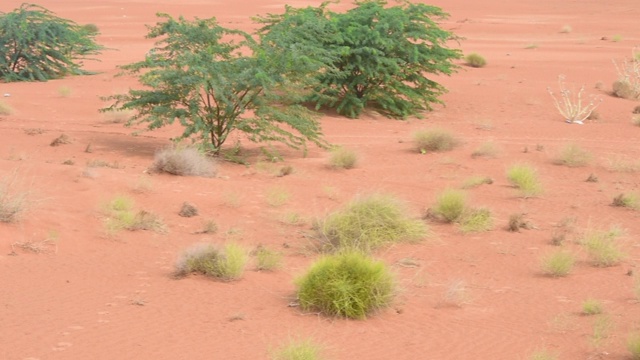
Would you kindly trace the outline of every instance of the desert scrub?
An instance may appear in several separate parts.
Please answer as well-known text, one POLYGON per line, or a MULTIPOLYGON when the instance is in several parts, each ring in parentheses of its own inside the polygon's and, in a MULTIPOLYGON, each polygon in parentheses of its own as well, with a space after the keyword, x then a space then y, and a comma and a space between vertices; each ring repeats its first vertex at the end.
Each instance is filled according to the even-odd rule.
POLYGON ((583 124, 583 121, 589 118, 592 113, 599 105, 602 101, 602 99, 592 95, 586 96, 584 84, 577 92, 566 87, 564 74, 558 77, 559 93, 559 100, 549 86, 547 90, 550 95, 554 100, 554 104, 559 113, 563 116, 566 122, 571 123, 583 124))
POLYGON ((619 65, 615 60, 614 63, 619 78, 613 83, 613 94, 618 97, 628 99, 640 99, 640 60, 637 55, 640 54, 639 48, 636 47, 632 49, 630 58, 624 58, 619 65))
POLYGON ((463 182, 462 187, 464 189, 469 189, 478 187, 484 184, 493 184, 493 179, 489 177, 485 176, 484 176, 475 175, 468 178, 463 182))
POLYGON ((584 315, 595 315, 600 314, 604 311, 603 310, 602 302, 598 300, 594 299, 586 299, 582 304, 582 308, 581 313, 584 315))
POLYGON ((458 224, 460 229, 464 233, 475 232, 479 232, 491 230, 493 226, 493 218, 492 214, 490 210, 485 208, 479 208, 477 209, 470 209, 466 211, 463 215, 458 224))
POLYGON ((483 157, 496 157, 497 154, 499 150, 495 143, 491 142, 486 142, 482 144, 472 152, 471 156, 472 158, 483 157))
POLYGON ((105 205, 103 207, 106 216, 105 223, 106 231, 108 235, 113 235, 122 230, 136 231, 137 230, 149 230, 160 233, 164 233, 167 231, 166 226, 160 217, 156 214, 143 210, 134 210, 135 203, 128 197, 119 195, 115 197, 105 205))
POLYGON ((640 200, 637 194, 633 193, 626 194, 622 193, 614 198, 611 205, 615 207, 623 207, 635 210, 640 210, 640 200))
POLYGON ((354 150, 346 148, 342 146, 338 146, 331 149, 330 153, 329 164, 332 168, 341 169, 351 169, 357 166, 358 160, 358 155, 354 150))
POLYGON ((279 207, 286 204, 289 200, 291 198, 291 194, 283 187, 273 187, 268 189, 266 195, 266 201, 269 206, 275 207, 279 207))
POLYGON ((450 151, 458 145, 457 139, 448 131, 441 129, 430 129, 428 130, 421 130, 417 131, 413 134, 413 138, 416 150, 421 153, 435 152, 450 151))
POLYGON ((587 230, 580 240, 580 243, 587 253, 590 265, 597 267, 608 267, 616 265, 622 261, 626 255, 622 250, 618 241, 619 236, 623 233, 618 227, 613 227, 608 230, 601 230, 593 229, 587 230))
POLYGON ((547 350, 538 350, 533 353, 529 358, 529 360, 558 360, 558 355, 554 354, 547 350))
POLYGON ((277 269, 282 266, 282 254, 279 252, 270 249, 263 246, 258 246, 254 253, 256 260, 256 270, 272 271, 277 269))
POLYGON ((478 68, 486 66, 486 60, 484 57, 477 53, 471 53, 465 56, 465 61, 467 65, 476 68, 478 68))
POLYGON ((436 202, 432 209, 433 214, 437 218, 450 223, 455 222, 460 219, 467 208, 466 197, 465 193, 459 190, 451 189, 446 189, 437 196, 436 202))
POLYGON ((12 107, 4 101, 0 100, 0 116, 5 115, 3 116, 7 116, 13 114, 14 111, 12 107))
POLYGON ((562 148, 557 156, 554 160, 554 164, 558 165, 562 165, 570 167, 580 167, 588 165, 592 157, 590 153, 578 145, 576 144, 568 144, 562 148))
POLYGON ((392 196, 380 194, 376 194, 365 197, 357 198, 341 209, 330 214, 323 219, 316 221, 314 228, 322 250, 327 251, 356 250, 367 252, 388 244, 407 241, 412 242, 418 241, 425 237, 428 231, 425 223, 418 219, 413 219, 408 216, 405 204, 392 196))
POLYGON ((337 254, 325 256, 314 263, 305 275, 297 280, 297 295, 302 309, 308 311, 318 311, 326 315, 346 318, 363 319, 375 311, 388 306, 394 298, 395 292, 395 281, 391 273, 383 262, 370 258, 358 252, 344 252, 337 254))
POLYGON ((320 360, 324 358, 321 355, 322 347, 314 342, 312 339, 292 339, 287 342, 270 353, 270 360, 320 360))
POLYGON ((541 270, 544 275, 551 277, 563 277, 568 275, 571 271, 575 263, 575 256, 572 254, 564 250, 559 250, 546 255, 542 257, 541 262, 541 270))
POLYGON ((185 250, 178 258, 176 264, 175 275, 180 277, 185 276, 191 273, 198 273, 224 281, 231 281, 240 279, 243 274, 247 260, 247 255, 245 249, 234 243, 229 243, 221 248, 212 244, 201 243, 193 245, 185 250))
POLYGON ((543 189, 538 178, 537 171, 532 166, 525 164, 515 164, 507 170, 507 178, 510 183, 517 188, 518 188, 522 196, 526 197, 530 197, 538 195, 542 193, 543 189))
POLYGON ((636 115, 632 117, 632 121, 631 121, 634 126, 636 126, 640 127, 640 115, 636 115))
POLYGON ((164 172, 175 175, 186 176, 195 176, 212 177, 216 175, 216 168, 214 162, 203 153, 194 147, 185 147, 176 146, 161 150, 155 154, 154 162, 150 170, 156 172, 164 172))
POLYGON ((0 222, 9 223, 18 221, 27 209, 29 204, 28 197, 29 193, 26 191, 22 191, 18 189, 18 178, 16 174, 11 174, 0 178, 0 222))

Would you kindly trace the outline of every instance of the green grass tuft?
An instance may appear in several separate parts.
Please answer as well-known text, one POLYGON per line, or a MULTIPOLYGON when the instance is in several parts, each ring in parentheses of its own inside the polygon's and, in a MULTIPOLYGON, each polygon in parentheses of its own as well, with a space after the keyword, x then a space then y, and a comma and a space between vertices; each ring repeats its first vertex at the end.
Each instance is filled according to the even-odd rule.
POLYGON ((358 157, 357 153, 353 150, 340 146, 339 146, 332 149, 330 153, 329 163, 331 167, 338 169, 351 169, 357 166, 358 161, 358 157))
POLYGON ((273 187, 267 190, 266 196, 266 200, 267 204, 273 207, 279 207, 284 205, 288 202, 291 197, 291 195, 285 188, 281 187, 273 187))
POLYGON ((622 261, 627 256, 622 250, 618 242, 618 238, 622 233, 620 229, 613 226, 609 231, 597 230, 589 230, 584 234, 580 240, 580 243, 586 251, 589 259, 590 264, 596 267, 608 267, 616 265, 622 261))
POLYGON ((582 314, 587 315, 595 315, 600 314, 604 311, 603 310, 602 302, 598 300, 594 299, 586 299, 582 304, 582 314))
POLYGON ((543 188, 539 181, 537 171, 531 166, 524 164, 517 164, 508 169, 507 174, 508 181, 517 188, 518 188, 522 196, 527 197, 537 196, 543 192, 543 188))
POLYGON ((463 182, 462 187, 464 189, 469 189, 473 188, 478 187, 484 184, 493 184, 493 179, 489 177, 485 176, 481 176, 475 175, 470 177, 463 182))
POLYGON ((176 263, 176 276, 185 276, 190 273, 199 273, 225 281, 229 281, 236 280, 241 278, 247 261, 247 255, 245 250, 237 244, 232 243, 228 243, 221 249, 211 244, 196 244, 188 248, 181 254, 176 263))
POLYGON ((321 360, 322 347, 314 342, 312 339, 304 339, 292 340, 275 350, 270 355, 270 360, 321 360))
POLYGON ((450 151, 458 145, 458 140, 448 131, 441 129, 431 129, 429 130, 421 130, 414 133, 413 136, 416 150, 421 153, 435 152, 450 151))
POLYGON ((394 298, 395 292, 395 280, 385 264, 357 252, 345 252, 337 254, 326 256, 315 262, 306 274, 297 280, 299 302, 301 308, 308 311, 318 311, 326 315, 331 316, 359 319, 364 319, 374 311, 388 306, 394 298))
POLYGON ((466 196, 463 191, 452 189, 446 189, 437 197, 436 202, 432 210, 438 219, 440 218, 449 223, 458 221, 461 218, 467 207, 466 200, 466 196))
POLYGON ((640 210, 640 200, 637 194, 633 193, 627 194, 621 193, 613 199, 612 206, 617 207, 623 207, 635 210, 640 210))
POLYGON ((591 154, 576 144, 569 144, 562 148, 562 149, 554 161, 554 164, 558 165, 562 165, 570 167, 582 167, 588 165, 592 158, 591 154))
POLYGON ((460 230, 464 233, 475 232, 479 232, 491 230, 493 226, 493 217, 490 210, 485 208, 480 208, 476 209, 467 210, 460 220, 459 225, 460 230))
POLYGON ((628 350, 631 354, 631 359, 634 360, 640 360, 640 333, 633 333, 628 337, 627 342, 627 348, 628 350))
POLYGON ((266 271, 272 271, 277 269, 282 266, 282 255, 281 253, 267 248, 259 245, 255 252, 256 262, 256 266, 257 270, 266 271))
POLYGON ((541 269, 544 275, 552 277, 563 277, 568 275, 571 271, 575 263, 575 256, 572 254, 564 250, 559 250, 544 256, 541 261, 541 269))
POLYGON ((472 67, 477 68, 483 67, 486 66, 486 59, 482 56, 477 53, 471 53, 465 56, 465 58, 466 64, 472 67))

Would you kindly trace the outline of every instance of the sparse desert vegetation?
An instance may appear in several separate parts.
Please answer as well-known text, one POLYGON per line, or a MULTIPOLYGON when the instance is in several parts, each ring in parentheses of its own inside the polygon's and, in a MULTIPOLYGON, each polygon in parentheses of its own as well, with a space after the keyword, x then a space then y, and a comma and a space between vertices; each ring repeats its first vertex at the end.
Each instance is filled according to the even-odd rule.
POLYGON ((416 150, 421 153, 438 152, 447 151, 451 150, 457 146, 459 142, 449 131, 442 129, 429 129, 427 130, 421 130, 414 133, 413 136, 416 150))
POLYGON ((617 227, 612 227, 608 230, 594 229, 587 229, 580 239, 580 243, 587 253, 589 262, 592 266, 599 267, 610 267, 618 264, 626 257, 626 253, 622 250, 619 238, 622 234, 622 230, 617 227))
POLYGON ((510 167, 507 171, 507 178, 510 183, 517 188, 522 196, 529 197, 540 195, 543 191, 543 187, 538 178, 538 174, 535 168, 527 164, 517 164, 510 167))
POLYGON ((477 53, 471 53, 465 56, 465 61, 467 65, 476 68, 484 67, 487 63, 485 58, 481 55, 477 53))
POLYGON ((571 272, 576 261, 575 256, 571 253, 565 250, 558 250, 544 256, 541 261, 541 269, 544 274, 551 277, 562 277, 567 276, 571 272))
POLYGON ((155 156, 151 170, 157 172, 164 172, 175 175, 186 176, 196 176, 211 177, 216 175, 216 167, 215 163, 195 147, 187 147, 177 146, 158 151, 155 156))
POLYGON ((323 347, 310 338, 304 339, 292 339, 270 352, 270 360, 321 360, 325 358, 321 356, 323 347))
POLYGON ((592 155, 577 144, 567 144, 560 150, 558 154, 554 160, 554 163, 558 165, 562 165, 570 167, 580 167, 588 165, 592 158, 592 155))
POLYGON ((330 166, 334 168, 343 169, 352 169, 357 165, 358 161, 358 157, 357 153, 353 150, 342 146, 332 148, 330 156, 329 161, 330 166))
POLYGON ((587 315, 594 315, 601 314, 603 311, 603 306, 602 302, 596 299, 586 299, 582 304, 582 314, 587 315))
POLYGON ((191 273, 198 273, 224 281, 231 281, 240 279, 243 275, 247 259, 247 253, 242 247, 234 243, 228 243, 223 246, 218 246, 206 243, 195 244, 183 251, 176 261, 175 268, 175 272, 176 276, 185 276, 191 273))
POLYGON ((338 254, 325 256, 315 262, 307 272, 307 273, 297 280, 297 295, 302 309, 309 311, 320 311, 324 315, 357 319, 364 319, 375 311, 389 306, 395 295, 395 280, 386 265, 380 261, 368 257, 358 252, 343 252, 338 254))
POLYGON ((28 208, 30 204, 29 197, 29 191, 21 190, 19 184, 20 183, 18 175, 15 173, 0 177, 0 222, 9 223, 18 221, 28 208))

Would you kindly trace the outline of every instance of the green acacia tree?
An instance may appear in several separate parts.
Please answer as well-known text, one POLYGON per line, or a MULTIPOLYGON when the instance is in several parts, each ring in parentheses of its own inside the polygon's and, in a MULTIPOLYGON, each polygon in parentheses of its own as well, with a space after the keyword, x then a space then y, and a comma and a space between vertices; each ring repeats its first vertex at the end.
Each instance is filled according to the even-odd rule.
POLYGON ((135 74, 144 88, 105 98, 116 102, 101 111, 135 110, 135 115, 128 121, 128 125, 147 123, 147 129, 152 130, 179 121, 185 130, 177 140, 191 139, 208 146, 216 156, 231 132, 237 130, 245 133, 249 140, 256 142, 280 142, 292 147, 305 149, 308 141, 321 146, 325 145, 315 113, 297 104, 300 99, 300 81, 291 82, 295 79, 301 80, 294 63, 277 54, 271 54, 261 48, 251 36, 243 31, 224 28, 217 24, 216 18, 188 20, 181 17, 177 20, 166 14, 157 14, 162 20, 149 29, 147 37, 158 40, 144 60, 123 66, 124 74, 135 74))
POLYGON ((81 69, 82 61, 92 55, 99 54, 103 48, 95 42, 96 32, 86 27, 81 26, 72 21, 58 17, 50 11, 40 6, 26 3, 9 13, 0 12, 0 79, 7 82, 18 81, 44 81, 69 75, 84 74, 89 73, 81 69))
POLYGON ((447 47, 447 42, 456 38, 453 34, 440 28, 436 22, 449 16, 438 7, 401 1, 400 5, 388 7, 385 0, 355 1, 356 7, 343 13, 332 12, 328 9, 329 1, 318 7, 295 8, 287 6, 284 14, 271 15, 255 18, 263 26, 259 31, 264 46, 277 48, 282 51, 304 54, 316 60, 314 75, 317 84, 305 99, 315 104, 317 108, 328 106, 349 117, 357 117, 368 105, 373 105, 388 116, 400 118, 418 114, 421 110, 430 110, 433 103, 441 103, 438 97, 447 90, 428 75, 451 75, 458 67, 452 61, 463 56, 459 50, 447 47))

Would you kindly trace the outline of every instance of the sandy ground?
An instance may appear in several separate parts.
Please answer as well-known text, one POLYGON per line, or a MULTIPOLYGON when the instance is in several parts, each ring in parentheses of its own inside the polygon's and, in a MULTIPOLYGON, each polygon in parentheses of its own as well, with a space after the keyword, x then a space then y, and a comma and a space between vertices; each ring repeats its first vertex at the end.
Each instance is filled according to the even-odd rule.
MULTIPOLYGON (((439 80, 451 91, 443 97, 447 107, 438 107, 421 120, 395 121, 369 114, 356 121, 327 115, 321 121, 328 141, 355 149, 362 159, 356 170, 336 171, 327 167, 327 152, 313 147, 306 159, 301 153, 277 147, 295 173, 284 177, 273 176, 275 166, 261 160, 255 144, 243 143, 251 155, 251 167, 221 162, 217 178, 189 178, 145 173, 155 154, 180 129, 171 128, 132 137, 131 130, 110 122, 96 110, 105 105, 98 97, 126 91, 136 80, 116 77, 116 66, 137 61, 152 47, 144 25, 155 23, 155 12, 202 17, 216 16, 223 25, 251 31, 250 16, 283 10, 284 3, 261 1, 159 1, 41 0, 39 4, 80 23, 94 23, 102 30, 98 41, 110 49, 85 67, 100 74, 39 83, 0 84, 0 93, 12 94, 3 100, 15 108, 15 114, 0 117, 0 177, 16 179, 14 188, 28 192, 31 207, 20 222, 0 225, 0 359, 263 359, 286 339, 310 337, 325 346, 327 359, 528 359, 535 350, 548 349, 564 359, 628 359, 625 343, 628 333, 640 329, 640 307, 633 291, 633 276, 639 256, 640 212, 609 206, 615 195, 639 190, 640 128, 629 123, 635 103, 608 95, 616 73, 611 59, 623 59, 640 40, 637 24, 640 13, 636 0, 590 1, 433 1, 452 15, 442 26, 466 38, 459 43, 464 52, 480 52, 489 62, 484 69, 463 68, 457 75, 439 80), (311 220, 345 204, 356 194, 387 192, 406 200, 418 217, 445 187, 458 187, 472 175, 490 176, 495 183, 467 191, 472 205, 489 207, 495 215, 495 230, 466 236, 451 225, 431 224, 434 236, 417 245, 399 245, 375 253, 395 270, 402 290, 392 307, 364 321, 335 320, 287 306, 294 298, 294 281, 318 256, 306 250, 308 224, 293 227, 279 220, 291 211, 311 220), (176 256, 188 245, 203 241, 235 241, 250 249, 260 244, 284 252, 284 267, 274 272, 254 272, 252 264, 240 282, 222 283, 195 276, 175 281, 171 276, 176 256), (121 232, 115 238, 105 236, 101 204, 122 193, 134 199, 138 207, 162 215, 169 233, 121 232), (546 87, 556 88, 558 74, 567 75, 567 81, 605 99, 599 109, 600 119, 581 126, 565 124, 554 108, 546 87), (616 226, 626 229, 621 241, 628 256, 620 265, 608 268, 591 268, 575 240, 587 229, 616 226), (556 279, 541 276, 538 264, 541 256, 555 249, 549 242, 564 219, 576 219, 565 246, 577 254, 579 261, 570 277, 556 279), (442 127, 456 134, 463 144, 451 152, 422 155, 412 151, 411 136, 415 130, 442 127), (537 198, 521 199, 505 178, 508 166, 524 162, 537 167, 546 192, 537 198), (552 164, 559 150, 573 142, 592 152, 594 160, 587 167, 571 168, 552 164), (510 215, 523 212, 534 228, 515 233, 504 231, 510 215), (606 311, 600 316, 581 316, 581 303, 590 297, 601 300, 606 311), (267 203, 268 192, 284 188, 292 197, 284 206, 274 207, 267 203), (186 219, 177 214, 184 200, 199 206, 200 216, 186 219), (471 157, 472 152, 489 141, 499 149, 495 157, 471 157), (214 235, 193 235, 207 219, 214 219, 221 229, 214 235), (443 306, 455 284, 462 284, 458 306, 443 306), (51 148, 50 141, 64 133, 73 143, 51 148), (45 246, 38 254, 14 245, 23 243, 45 246), (88 168, 87 163, 98 160, 117 166, 88 168), (59 94, 62 87, 72 90, 69 96, 59 94), (600 181, 584 182, 591 173, 600 181), (572 26, 569 33, 560 32, 564 25, 572 26)), ((20 5, 20 1, 4 0, 0 9, 5 12, 20 5)), ((288 1, 292 6, 318 5, 320 1, 288 1)))

